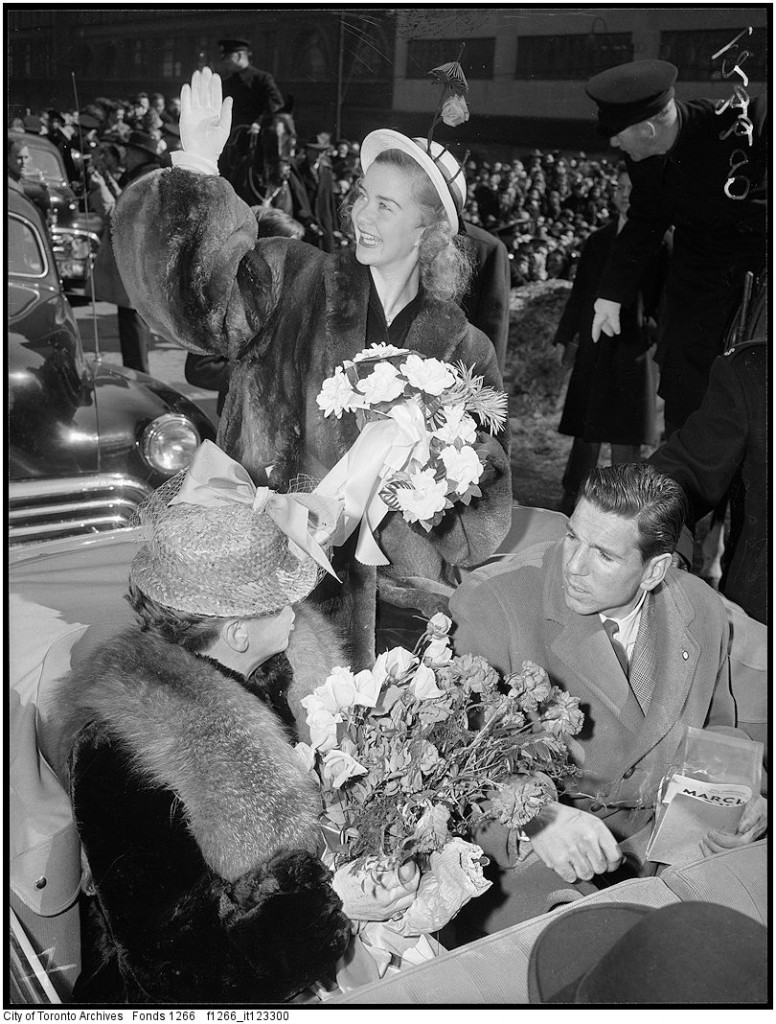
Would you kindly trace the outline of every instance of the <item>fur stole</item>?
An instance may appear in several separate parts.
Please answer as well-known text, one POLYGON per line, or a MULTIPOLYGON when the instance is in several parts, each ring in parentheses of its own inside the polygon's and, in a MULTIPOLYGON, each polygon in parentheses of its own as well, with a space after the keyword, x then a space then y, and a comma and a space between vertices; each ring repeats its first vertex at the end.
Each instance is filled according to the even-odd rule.
POLYGON ((173 790, 184 805, 188 826, 208 865, 225 880, 236 879, 283 848, 316 849, 318 801, 316 786, 289 743, 282 725, 272 711, 214 665, 152 635, 131 629, 94 652, 89 661, 70 672, 59 691, 57 704, 69 723, 66 734, 73 736, 90 721, 119 741, 131 755, 133 769, 153 785, 173 790))

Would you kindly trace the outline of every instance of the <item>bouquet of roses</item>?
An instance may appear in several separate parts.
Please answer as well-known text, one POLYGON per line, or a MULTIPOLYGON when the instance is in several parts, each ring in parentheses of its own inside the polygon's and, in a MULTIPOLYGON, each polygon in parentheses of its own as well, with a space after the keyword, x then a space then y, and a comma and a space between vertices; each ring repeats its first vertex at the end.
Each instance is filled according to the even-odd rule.
POLYGON ((389 509, 400 511, 405 519, 430 531, 455 503, 469 504, 472 498, 482 496, 478 484, 484 469, 483 445, 477 443, 478 426, 494 434, 504 426, 508 401, 505 393, 483 384, 483 379, 462 363, 454 365, 389 345, 375 345, 336 368, 334 374, 325 380, 316 401, 325 416, 342 417, 343 413, 355 413, 361 435, 339 467, 334 468, 318 489, 322 493, 344 492, 346 516, 365 518, 371 529, 389 509), (369 507, 376 495, 379 500, 379 508, 369 507))
POLYGON ((503 678, 480 656, 453 657, 448 637, 450 618, 435 614, 412 653, 401 646, 379 656, 373 669, 356 673, 339 666, 317 690, 303 700, 312 742, 298 745, 298 751, 320 782, 324 824, 337 836, 335 865, 384 858, 399 864, 416 858, 424 873, 418 900, 406 915, 415 935, 441 927, 469 899, 488 887, 479 865, 480 848, 465 841, 476 821, 494 817, 510 828, 522 828, 556 793, 555 781, 578 772, 567 756, 569 740, 583 725, 578 699, 552 685, 543 669, 526 660, 520 672, 503 678))

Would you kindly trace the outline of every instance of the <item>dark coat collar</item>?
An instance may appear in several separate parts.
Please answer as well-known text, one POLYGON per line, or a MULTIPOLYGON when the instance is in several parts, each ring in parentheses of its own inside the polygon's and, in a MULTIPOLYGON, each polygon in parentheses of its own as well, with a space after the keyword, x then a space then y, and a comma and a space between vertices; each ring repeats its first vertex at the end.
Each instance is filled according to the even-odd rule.
POLYGON ((282 725, 272 711, 218 666, 148 634, 133 628, 113 639, 67 676, 58 694, 59 710, 70 722, 70 736, 90 722, 126 749, 134 769, 152 785, 173 790, 185 805, 189 827, 210 867, 222 877, 232 880, 284 847, 316 849, 318 800, 315 785, 288 741, 282 725))

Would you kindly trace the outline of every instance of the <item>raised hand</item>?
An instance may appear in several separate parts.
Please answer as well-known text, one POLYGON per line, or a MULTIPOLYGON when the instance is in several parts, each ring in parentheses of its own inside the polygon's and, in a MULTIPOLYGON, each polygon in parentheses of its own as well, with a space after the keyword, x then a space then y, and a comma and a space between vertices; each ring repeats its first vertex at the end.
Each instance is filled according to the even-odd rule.
POLYGON ((184 85, 181 92, 180 136, 183 150, 190 155, 200 157, 215 165, 229 137, 232 117, 232 97, 222 100, 222 86, 220 76, 206 67, 201 71, 194 71, 190 85, 184 85))

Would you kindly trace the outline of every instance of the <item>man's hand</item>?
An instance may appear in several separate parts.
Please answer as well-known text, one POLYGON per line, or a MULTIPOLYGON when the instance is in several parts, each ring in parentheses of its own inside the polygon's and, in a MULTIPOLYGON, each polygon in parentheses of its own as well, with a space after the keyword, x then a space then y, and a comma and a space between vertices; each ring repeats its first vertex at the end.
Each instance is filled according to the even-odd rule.
POLYGON ((597 342, 602 332, 610 337, 620 334, 620 314, 621 304, 603 298, 595 299, 594 308, 594 315, 591 334, 593 343, 597 342))
POLYGON ((735 833, 720 831, 709 832, 701 843, 701 852, 706 856, 747 845, 753 842, 763 834, 767 826, 768 809, 767 800, 758 794, 749 801, 745 807, 735 833))
POLYGON ((623 858, 616 840, 605 824, 592 814, 557 802, 550 802, 524 829, 530 838, 533 849, 545 865, 558 873, 565 881, 572 883, 578 880, 589 880, 595 875, 616 869, 621 863, 623 858))
POLYGON ((404 913, 413 902, 420 882, 421 873, 416 863, 410 861, 397 869, 384 867, 375 862, 372 866, 366 865, 355 872, 352 865, 344 865, 335 872, 332 881, 332 886, 342 900, 344 913, 352 920, 371 921, 385 921, 404 913))
POLYGON ((201 71, 194 71, 191 85, 185 84, 181 92, 180 138, 183 149, 187 154, 198 157, 215 164, 229 137, 231 127, 232 101, 230 97, 222 101, 222 86, 220 76, 206 67, 201 71))

